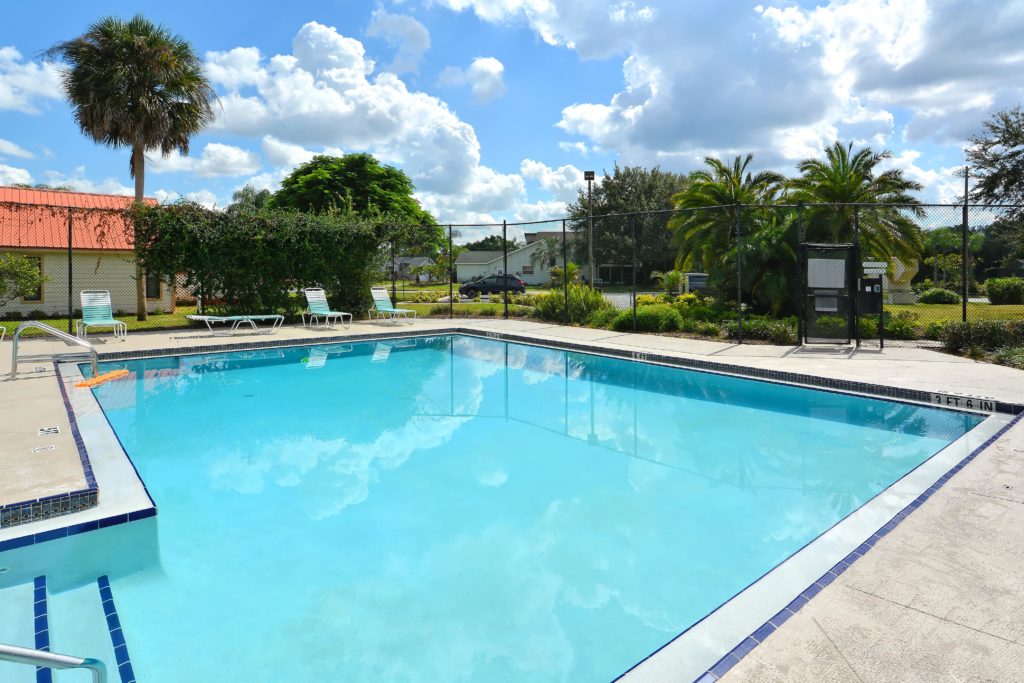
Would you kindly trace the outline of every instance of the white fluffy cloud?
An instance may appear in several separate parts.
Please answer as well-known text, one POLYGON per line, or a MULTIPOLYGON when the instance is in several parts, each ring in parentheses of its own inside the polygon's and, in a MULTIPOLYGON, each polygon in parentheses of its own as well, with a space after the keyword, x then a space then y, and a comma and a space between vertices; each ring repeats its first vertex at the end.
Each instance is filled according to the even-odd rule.
POLYGON ((34 154, 13 142, 0 138, 0 156, 16 157, 26 159, 34 158, 34 154))
POLYGON ((153 173, 185 172, 204 177, 248 175, 257 171, 261 165, 259 157, 252 152, 238 147, 219 143, 208 143, 198 156, 185 156, 175 151, 166 157, 154 156, 148 164, 153 173))
POLYGON ((17 184, 31 184, 33 181, 31 174, 25 169, 14 167, 0 163, 0 186, 5 186, 17 184))
POLYGON ((25 113, 34 114, 40 112, 38 99, 58 99, 62 97, 59 71, 56 64, 49 62, 38 63, 24 60, 20 52, 12 46, 0 47, 0 110, 15 110, 25 113))
POLYGON ((134 196, 134 188, 125 185, 120 181, 111 177, 98 181, 88 178, 86 166, 80 165, 74 169, 73 173, 69 175, 56 171, 45 171, 46 184, 58 186, 66 186, 76 191, 95 193, 134 196))
POLYGON ((367 35, 382 38, 390 45, 396 48, 394 60, 386 69, 397 74, 418 71, 419 61, 430 48, 430 36, 425 26, 412 17, 389 13, 381 8, 374 12, 372 21, 367 30, 367 35))
POLYGON ((525 179, 538 181, 541 188, 555 196, 557 200, 566 203, 573 201, 577 196, 578 190, 583 183, 583 171, 571 164, 566 164, 556 169, 534 160, 526 159, 521 162, 520 173, 525 179))
POLYGON ((285 163, 305 156, 305 150, 342 148, 348 151, 368 151, 390 164, 398 165, 411 177, 423 198, 435 207, 462 205, 466 213, 493 211, 496 203, 520 191, 522 180, 516 174, 504 175, 480 164, 480 146, 474 128, 457 117, 442 100, 422 92, 411 91, 399 77, 389 72, 375 73, 375 64, 367 58, 362 43, 320 23, 307 22, 294 37, 291 54, 266 57, 253 48, 207 53, 207 70, 216 84, 228 90, 221 97, 222 107, 213 126, 214 130, 272 141, 263 148, 273 163, 285 163))
POLYGON ((479 57, 474 59, 468 68, 464 69, 452 66, 445 67, 438 79, 442 85, 456 86, 469 85, 472 91, 475 101, 479 103, 486 103, 494 100, 504 95, 506 91, 504 80, 504 65, 498 59, 491 57, 479 57))

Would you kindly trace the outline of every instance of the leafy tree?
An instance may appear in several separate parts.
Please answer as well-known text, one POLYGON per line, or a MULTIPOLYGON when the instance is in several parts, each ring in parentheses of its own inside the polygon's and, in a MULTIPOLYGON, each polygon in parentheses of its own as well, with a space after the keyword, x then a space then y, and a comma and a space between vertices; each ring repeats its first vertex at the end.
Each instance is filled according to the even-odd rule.
MULTIPOLYGON (((640 264, 640 280, 649 279, 651 271, 672 269, 671 231, 668 226, 673 195, 685 189, 689 183, 687 176, 662 170, 657 166, 650 169, 638 166, 620 167, 617 163, 611 174, 605 172, 599 183, 594 186, 592 194, 594 222, 594 255, 596 263, 632 264, 632 229, 629 218, 621 214, 662 211, 662 214, 650 214, 636 217, 636 230, 638 246, 637 257, 640 264)), ((585 263, 588 259, 587 238, 589 225, 590 205, 585 187, 581 187, 575 201, 567 207, 574 238, 571 244, 573 259, 585 263)))
MULTIPOLYGON (((127 21, 114 17, 106 17, 94 23, 81 36, 55 45, 46 54, 63 60, 68 65, 61 73, 63 87, 81 131, 96 142, 115 148, 129 148, 131 152, 129 171, 135 182, 135 202, 144 202, 145 152, 158 149, 164 157, 177 150, 183 154, 189 153, 190 139, 212 121, 215 93, 205 76, 202 63, 188 42, 162 26, 154 24, 139 14, 127 21)), ((145 280, 141 265, 137 265, 137 318, 146 320, 145 280)))
POLYGON ((37 291, 49 279, 42 276, 38 267, 28 257, 4 254, 0 254, 0 305, 4 305, 9 301, 17 297, 30 295, 37 291))
POLYGON ((268 206, 272 194, 269 190, 265 189, 258 190, 250 185, 245 185, 244 187, 234 192, 232 196, 232 204, 228 205, 228 210, 252 209, 262 209, 268 206))
POLYGON ((562 240, 549 237, 542 240, 540 246, 536 247, 530 255, 531 264, 536 268, 549 268, 562 261, 563 253, 562 240))
MULTIPOLYGON (((462 245, 465 250, 472 251, 503 251, 503 243, 501 235, 490 235, 479 240, 462 245)), ((514 237, 508 240, 508 248, 510 252, 523 246, 525 246, 514 237)))
MULTIPOLYGON (((550 268, 550 278, 549 283, 552 288, 563 287, 564 281, 563 268, 559 266, 554 266, 550 268)), ((568 281, 570 285, 578 285, 581 281, 581 274, 578 265, 570 261, 564 270, 568 275, 568 281)))
POLYGON ((921 231, 915 219, 925 216, 920 203, 911 193, 923 189, 920 184, 905 177, 900 169, 892 169, 876 174, 877 165, 893 155, 887 150, 877 153, 866 147, 853 152, 852 143, 845 145, 837 141, 825 150, 825 159, 811 158, 800 162, 797 167, 802 175, 787 182, 789 200, 820 204, 825 206, 809 206, 804 212, 805 239, 809 241, 850 242, 854 241, 855 204, 881 204, 901 206, 862 207, 859 211, 860 244, 865 255, 884 259, 899 258, 911 260, 919 256, 922 246, 921 231))
MULTIPOLYGON (((971 194, 977 200, 986 204, 1024 204, 1024 111, 1019 105, 1011 109, 996 112, 982 124, 985 133, 970 138, 971 145, 966 152, 968 161, 972 168, 976 183, 971 194)), ((1023 213, 1024 209, 1019 209, 1017 213, 1023 213)))

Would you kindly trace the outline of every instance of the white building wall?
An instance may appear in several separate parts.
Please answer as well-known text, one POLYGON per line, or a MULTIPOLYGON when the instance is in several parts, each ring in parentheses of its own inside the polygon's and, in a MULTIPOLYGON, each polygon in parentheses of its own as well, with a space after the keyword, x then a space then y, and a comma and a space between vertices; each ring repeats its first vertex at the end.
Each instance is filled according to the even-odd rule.
MULTIPOLYGON (((541 242, 536 242, 532 244, 508 254, 508 273, 517 276, 526 283, 532 285, 546 284, 550 278, 550 267, 546 264, 533 265, 531 258, 536 249, 540 247, 541 242), (531 274, 523 272, 532 266, 534 272, 531 274)), ((504 264, 504 260, 500 257, 496 260, 487 264, 457 264, 457 280, 461 283, 473 281, 489 275, 501 274, 504 264)))
MULTIPOLYGON (((113 252, 79 251, 74 253, 72 261, 72 299, 75 310, 80 308, 80 291, 87 289, 104 289, 110 291, 112 306, 115 312, 134 313, 136 309, 136 292, 135 269, 131 252, 113 252)), ((25 316, 33 311, 42 311, 49 317, 62 317, 67 315, 67 297, 68 285, 66 252, 50 250, 46 251, 19 251, 0 252, 26 256, 38 256, 42 258, 42 272, 49 281, 43 284, 42 301, 27 301, 17 298, 0 307, 0 316, 11 312, 18 312, 25 316)), ((147 308, 150 313, 172 311, 174 303, 173 288, 162 282, 160 299, 149 299, 147 308)))

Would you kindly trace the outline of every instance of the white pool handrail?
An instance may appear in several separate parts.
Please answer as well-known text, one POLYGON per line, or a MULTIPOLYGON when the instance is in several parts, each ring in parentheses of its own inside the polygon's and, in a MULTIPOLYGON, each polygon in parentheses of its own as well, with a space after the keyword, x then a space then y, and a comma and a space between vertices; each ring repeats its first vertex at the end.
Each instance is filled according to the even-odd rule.
POLYGON ((102 661, 90 658, 82 658, 12 645, 0 644, 0 660, 59 670, 72 669, 86 669, 91 672, 93 683, 106 683, 107 679, 105 666, 102 661))
POLYGON ((94 346, 89 342, 45 324, 37 321, 25 321, 18 326, 12 338, 12 358, 10 375, 9 379, 15 379, 17 375, 17 367, 19 363, 32 360, 54 360, 56 354, 45 355, 40 354, 18 357, 19 338, 22 331, 29 328, 38 329, 48 334, 56 337, 69 344, 81 346, 87 349, 91 356, 91 366, 94 377, 99 375, 97 363, 98 354, 94 346))

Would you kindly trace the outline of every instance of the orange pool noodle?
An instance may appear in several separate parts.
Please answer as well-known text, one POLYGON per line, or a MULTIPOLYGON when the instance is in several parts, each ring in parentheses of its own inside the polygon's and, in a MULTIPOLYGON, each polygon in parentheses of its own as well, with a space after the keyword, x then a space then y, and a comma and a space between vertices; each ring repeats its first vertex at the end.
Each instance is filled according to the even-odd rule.
POLYGON ((74 386, 81 388, 90 388, 99 385, 103 383, 129 374, 128 369, 118 369, 81 381, 74 386))

